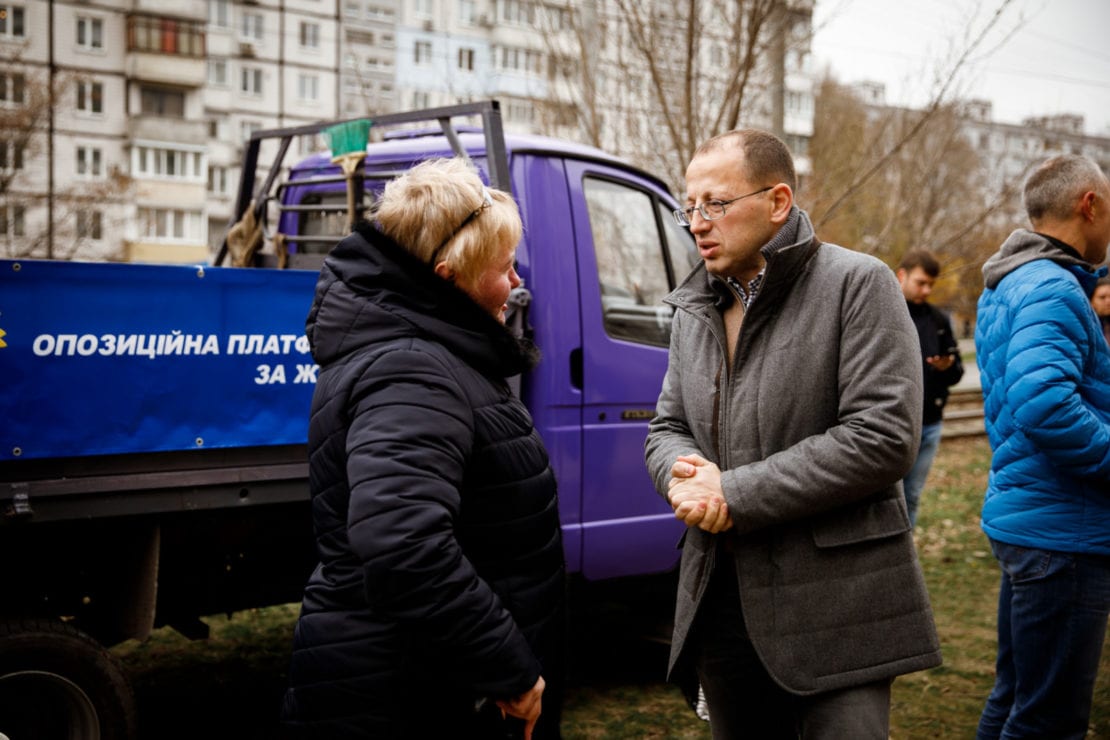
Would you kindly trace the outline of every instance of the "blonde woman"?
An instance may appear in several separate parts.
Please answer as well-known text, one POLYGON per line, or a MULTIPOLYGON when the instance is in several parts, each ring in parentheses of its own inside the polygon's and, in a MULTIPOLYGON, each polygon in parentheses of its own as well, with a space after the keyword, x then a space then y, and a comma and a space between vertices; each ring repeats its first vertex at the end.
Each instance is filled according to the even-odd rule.
POLYGON ((447 159, 424 162, 385 187, 375 224, 362 223, 330 253, 321 272, 306 328, 320 372, 311 410, 309 444, 312 508, 319 563, 305 588, 282 715, 294 738, 558 737, 558 702, 551 691, 560 671, 564 565, 554 477, 528 411, 504 380, 529 368, 538 358, 531 346, 513 337, 503 324, 509 292, 520 283, 513 264, 523 226, 511 196, 485 187, 469 163, 447 159))

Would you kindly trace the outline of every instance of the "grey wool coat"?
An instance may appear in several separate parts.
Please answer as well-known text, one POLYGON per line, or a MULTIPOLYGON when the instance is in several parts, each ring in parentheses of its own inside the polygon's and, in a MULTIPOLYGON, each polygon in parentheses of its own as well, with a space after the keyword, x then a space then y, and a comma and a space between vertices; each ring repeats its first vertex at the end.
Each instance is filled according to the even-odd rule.
POLYGON ((941 655, 927 593, 916 555, 900 482, 915 459, 920 438, 922 383, 918 339, 893 273, 880 260, 817 240, 806 213, 796 209, 790 221, 763 251, 767 264, 763 283, 741 326, 731 373, 725 361, 726 344, 721 309, 728 299, 719 282, 700 266, 665 300, 677 309, 672 330, 670 362, 646 444, 646 460, 657 489, 666 492, 672 464, 680 454, 697 453, 718 464, 734 528, 716 536, 691 527, 684 537, 670 666, 671 679, 688 684, 691 655, 686 650, 697 610, 718 557, 734 557, 744 619, 754 647, 774 680, 791 693, 805 695, 857 685, 939 665, 941 655))

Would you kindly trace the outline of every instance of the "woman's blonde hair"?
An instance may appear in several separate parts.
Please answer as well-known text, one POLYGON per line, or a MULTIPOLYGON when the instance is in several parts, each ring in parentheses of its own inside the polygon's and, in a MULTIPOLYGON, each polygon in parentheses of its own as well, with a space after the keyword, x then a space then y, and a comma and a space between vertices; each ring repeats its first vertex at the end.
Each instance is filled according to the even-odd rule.
POLYGON ((516 245, 522 236, 522 226, 517 205, 508 193, 485 187, 473 165, 461 158, 437 158, 421 162, 385 186, 376 214, 381 230, 403 246, 420 260, 434 267, 434 263, 443 260, 463 279, 473 279, 506 245, 516 245))

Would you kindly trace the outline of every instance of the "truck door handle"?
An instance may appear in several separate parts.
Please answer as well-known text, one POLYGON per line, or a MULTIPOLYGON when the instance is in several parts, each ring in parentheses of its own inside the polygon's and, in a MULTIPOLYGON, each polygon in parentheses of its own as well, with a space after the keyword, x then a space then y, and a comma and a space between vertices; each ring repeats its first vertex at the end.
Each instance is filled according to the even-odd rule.
POLYGON ((580 392, 583 388, 583 352, 581 347, 572 350, 570 354, 570 378, 572 386, 580 392))

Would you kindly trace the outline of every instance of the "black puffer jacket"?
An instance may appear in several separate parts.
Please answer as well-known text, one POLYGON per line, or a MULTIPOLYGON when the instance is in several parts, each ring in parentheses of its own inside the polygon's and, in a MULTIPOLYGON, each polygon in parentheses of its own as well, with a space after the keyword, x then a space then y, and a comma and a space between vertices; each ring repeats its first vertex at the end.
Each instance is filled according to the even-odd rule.
POLYGON ((464 294, 366 223, 334 248, 322 270, 306 328, 320 372, 312 406, 309 434, 311 494, 319 563, 308 582, 297 627, 283 716, 298 737, 457 737, 467 733, 481 699, 512 697, 531 688, 539 675, 553 672, 559 644, 564 567, 554 476, 528 411, 503 380, 530 367, 536 354, 464 294))

